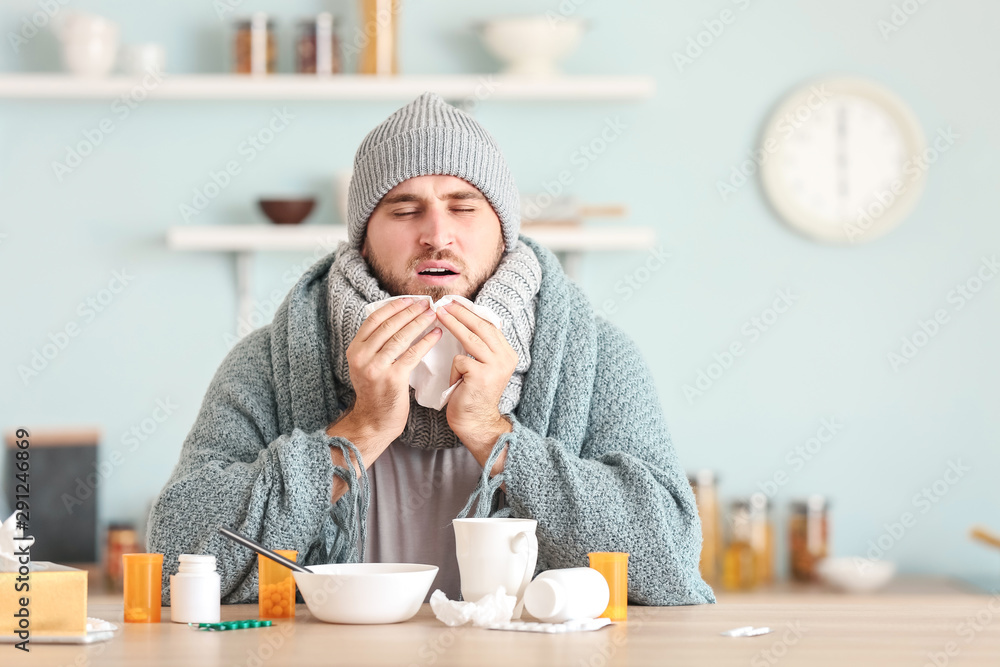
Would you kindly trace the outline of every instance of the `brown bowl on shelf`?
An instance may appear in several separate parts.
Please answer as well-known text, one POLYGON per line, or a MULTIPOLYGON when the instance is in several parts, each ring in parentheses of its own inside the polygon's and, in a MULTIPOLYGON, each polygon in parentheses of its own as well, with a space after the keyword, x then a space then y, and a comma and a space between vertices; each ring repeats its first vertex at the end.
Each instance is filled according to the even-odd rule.
POLYGON ((315 206, 315 198, 304 198, 302 199, 262 199, 258 200, 259 207, 272 223, 282 225, 300 223, 308 217, 315 206))

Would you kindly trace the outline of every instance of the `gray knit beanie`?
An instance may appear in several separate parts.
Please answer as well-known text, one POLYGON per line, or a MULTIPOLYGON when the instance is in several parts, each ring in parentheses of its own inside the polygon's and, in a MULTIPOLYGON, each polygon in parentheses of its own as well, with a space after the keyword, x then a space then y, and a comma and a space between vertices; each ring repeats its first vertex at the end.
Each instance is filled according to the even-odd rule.
POLYGON ((495 141, 481 125, 468 114, 448 104, 438 94, 427 92, 396 111, 369 133, 361 143, 355 156, 352 179, 349 185, 347 223, 350 243, 359 249, 363 245, 369 217, 383 196, 400 183, 410 178, 425 175, 452 175, 464 179, 482 192, 499 218, 506 249, 510 250, 517 243, 520 224, 519 194, 507 165, 495 141))

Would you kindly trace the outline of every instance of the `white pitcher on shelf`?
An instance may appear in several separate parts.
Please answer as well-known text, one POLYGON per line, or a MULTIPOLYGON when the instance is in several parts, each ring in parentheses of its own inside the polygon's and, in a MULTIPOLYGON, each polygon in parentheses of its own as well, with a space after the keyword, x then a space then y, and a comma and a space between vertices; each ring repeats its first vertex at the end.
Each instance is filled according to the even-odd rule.
POLYGON ((79 76, 98 77, 109 75, 116 62, 119 43, 119 27, 116 23, 97 15, 81 13, 73 13, 62 16, 53 26, 62 47, 64 65, 68 71, 79 76))

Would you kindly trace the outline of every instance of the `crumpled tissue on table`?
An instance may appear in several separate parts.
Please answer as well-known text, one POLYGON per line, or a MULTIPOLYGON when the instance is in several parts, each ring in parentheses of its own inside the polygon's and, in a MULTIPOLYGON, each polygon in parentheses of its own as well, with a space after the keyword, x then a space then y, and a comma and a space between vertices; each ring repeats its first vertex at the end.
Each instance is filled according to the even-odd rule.
MULTIPOLYGON (((440 326, 443 335, 410 374, 409 385, 414 388, 415 399, 419 405, 439 411, 446 406, 451 395, 461 380, 449 386, 451 369, 454 357, 466 353, 465 349, 449 330, 435 321, 412 341, 418 341, 433 329, 440 326)), ((363 313, 365 320, 376 310, 388 303, 398 299, 407 298, 428 301, 434 311, 454 301, 460 303, 480 317, 490 322, 499 329, 502 329, 502 319, 490 309, 457 295, 447 295, 435 302, 428 295, 402 295, 374 302, 365 306, 363 313)))
POLYGON ((500 586, 495 593, 483 597, 476 602, 458 601, 450 601, 440 589, 435 590, 430 599, 430 605, 436 617, 445 624, 453 627, 463 625, 470 622, 477 627, 484 627, 510 623, 517 600, 515 596, 507 595, 504 587, 500 586))
POLYGON ((0 572, 17 572, 19 565, 15 552, 21 550, 30 548, 34 541, 33 537, 24 537, 23 530, 16 528, 16 519, 17 511, 5 520, 0 528, 0 572))

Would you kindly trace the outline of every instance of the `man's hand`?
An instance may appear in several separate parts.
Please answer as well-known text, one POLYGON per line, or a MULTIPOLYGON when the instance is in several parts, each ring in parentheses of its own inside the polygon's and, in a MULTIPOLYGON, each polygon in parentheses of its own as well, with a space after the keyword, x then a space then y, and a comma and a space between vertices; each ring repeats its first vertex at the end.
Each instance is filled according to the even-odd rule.
MULTIPOLYGON (((485 465, 491 451, 500 435, 512 431, 512 424, 499 413, 498 405, 502 394, 509 382, 518 362, 518 355, 509 344, 500 330, 459 303, 453 302, 437 311, 438 319, 461 343, 471 357, 464 355, 456 356, 452 366, 450 384, 463 380, 450 397, 447 407, 447 418, 450 427, 481 465, 485 465)), ((490 473, 494 475, 503 470, 506 454, 504 450, 490 473)))
MULTIPOLYGON (((353 406, 336 422, 327 429, 327 435, 345 437, 357 447, 367 467, 403 432, 409 413, 409 375, 423 357, 438 341, 443 333, 437 327, 414 344, 415 338, 434 321, 436 315, 425 300, 397 299, 379 308, 366 319, 346 351, 350 377, 356 397, 353 406)), ((334 503, 347 488, 338 477, 334 482, 334 503)), ((336 465, 347 466, 340 451, 331 447, 331 455, 336 465)))

